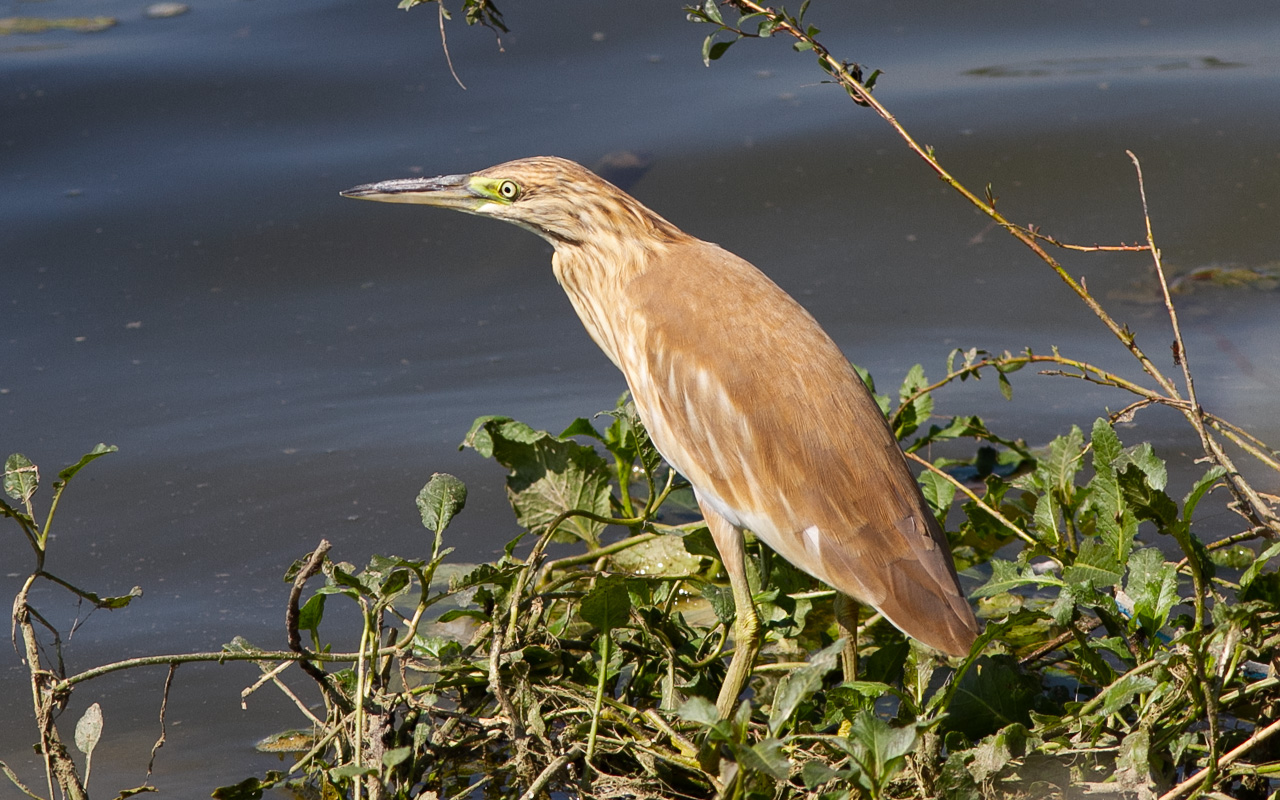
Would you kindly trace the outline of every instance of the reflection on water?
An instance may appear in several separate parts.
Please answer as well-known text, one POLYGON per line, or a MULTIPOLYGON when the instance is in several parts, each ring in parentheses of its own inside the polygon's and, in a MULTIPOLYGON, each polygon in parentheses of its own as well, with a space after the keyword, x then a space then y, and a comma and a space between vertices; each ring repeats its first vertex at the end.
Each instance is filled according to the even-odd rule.
MULTIPOLYGON (((238 634, 261 643, 279 642, 287 565, 327 536, 339 558, 360 563, 371 551, 417 556, 427 544, 412 498, 433 471, 455 472, 471 487, 467 510, 455 524, 459 560, 487 559, 514 532, 498 468, 456 447, 475 415, 501 412, 552 430, 613 404, 624 382, 584 333, 549 270, 549 248, 523 231, 459 215, 349 203, 337 191, 384 177, 464 172, 520 156, 551 152, 594 165, 611 152, 640 154, 644 162, 615 166, 633 194, 684 229, 748 257, 806 304, 853 358, 891 387, 917 361, 936 377, 951 347, 1062 351, 1142 377, 1057 280, 943 188, 872 115, 857 108, 782 42, 742 42, 707 70, 698 55, 703 30, 685 23, 676 3, 625 16, 585 0, 548 11, 509 7, 502 53, 487 32, 455 27, 448 41, 466 93, 448 77, 432 13, 399 13, 392 3, 210 0, 173 19, 146 19, 143 5, 111 0, 11 4, 0 16, 115 16, 119 24, 103 32, 0 37, 0 250, 5 277, 0 295, 0 451, 23 451, 51 474, 102 440, 122 449, 81 474, 62 506, 50 571, 107 595, 141 584, 146 594, 126 611, 94 614, 67 644, 69 670, 136 653, 210 649, 238 634)), ((1215 264, 1270 265, 1280 251, 1280 62, 1274 54, 1280 11, 1270 2, 1175 11, 1155 2, 1133 6, 1043 5, 1012 18, 982 3, 897 3, 878 8, 815 4, 810 13, 838 54, 883 71, 876 94, 974 188, 990 182, 1004 212, 1073 243, 1136 241, 1145 235, 1128 148, 1142 157, 1157 235, 1168 263, 1185 272, 1215 264)), ((236 708, 252 668, 181 668, 155 782, 183 796, 278 764, 250 748, 296 718, 265 693, 236 708)), ((1221 289, 1185 296, 1182 321, 1205 403, 1275 442, 1276 293, 1221 289)), ((1023 373, 1008 404, 989 380, 940 395, 939 413, 980 412, 1003 434, 1037 443, 1127 401, 1098 389, 1023 373)), ((93 775, 102 787, 136 785, 156 736, 161 670, 117 675, 75 695, 68 717, 99 700, 107 720, 93 775)), ((1153 355, 1167 360, 1168 327, 1160 307, 1123 294, 1150 277, 1142 254, 1062 254, 1063 261, 1130 324, 1153 355)), ((1195 451, 1176 415, 1151 412, 1124 439, 1150 438, 1167 457, 1195 451)), ((28 725, 0 731, 0 758, 27 776, 38 775, 28 725)), ((29 563, 9 538, 0 589, 11 594, 29 563)), ((0 661, 1 696, 24 698, 25 674, 12 658, 0 661)), ((82 612, 60 596, 39 596, 40 608, 64 628, 82 612)), ((1171 464, 1175 494, 1198 466, 1171 464)))

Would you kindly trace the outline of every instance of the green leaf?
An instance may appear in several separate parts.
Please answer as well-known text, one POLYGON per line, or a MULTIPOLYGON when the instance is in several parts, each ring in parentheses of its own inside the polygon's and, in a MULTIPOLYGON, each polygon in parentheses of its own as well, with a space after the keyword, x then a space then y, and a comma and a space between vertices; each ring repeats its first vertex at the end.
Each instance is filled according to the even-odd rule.
POLYGON ((1123 461, 1138 468, 1145 475, 1147 484, 1154 490, 1163 491, 1167 484, 1167 469, 1164 461, 1156 456, 1150 443, 1145 442, 1125 450, 1123 461))
POLYGON ((1127 734, 1121 743, 1116 764, 1115 779, 1119 791, 1127 795, 1139 795, 1145 790, 1150 792, 1150 787, 1158 785, 1157 776, 1152 774, 1150 732, 1143 727, 1127 734))
POLYGON ((822 761, 811 760, 805 761, 801 769, 801 776, 806 788, 812 790, 816 789, 837 777, 844 777, 846 773, 833 769, 822 761))
POLYGON ((860 660, 860 668, 865 680, 861 682, 872 686, 877 683, 897 685, 901 682, 906 660, 910 651, 910 643, 904 638, 900 638, 883 645, 868 657, 860 660))
POLYGON ((89 706, 76 724, 74 736, 76 747, 87 756, 91 756, 101 736, 103 725, 103 717, 101 707, 97 702, 89 706))
POLYGON ((1068 434, 1057 437, 1050 443, 1048 456, 1039 460, 1036 471, 1043 479, 1045 488, 1055 488, 1065 497, 1069 497, 1076 475, 1081 467, 1082 461, 1081 456, 1084 439, 1081 429, 1074 425, 1068 434))
POLYGON ((1100 514, 1096 517, 1097 531, 1102 543, 1110 554, 1112 559, 1121 565, 1127 560, 1138 530, 1138 519, 1129 508, 1125 506, 1118 520, 1104 514, 1100 514))
POLYGON ((680 538, 685 549, 690 555, 710 557, 719 560, 720 555, 708 528, 702 525, 680 538))
MULTIPOLYGON (((426 636, 418 635, 413 638, 412 648, 414 654, 421 658, 428 658, 444 662, 461 657, 462 653, 462 645, 453 640, 443 636, 426 636)), ((416 727, 413 735, 417 736, 416 727)), ((444 621, 443 616, 440 621, 444 621)))
POLYGON ((890 413, 890 403, 888 395, 876 394, 874 379, 868 371, 856 364, 850 363, 851 366, 867 388, 883 415, 887 418, 890 413))
POLYGON ((75 475, 82 468, 92 461, 102 456, 119 451, 118 447, 113 445, 109 446, 99 442, 89 453, 82 456, 80 460, 75 464, 66 467, 59 472, 59 479, 65 482, 75 475))
POLYGON ((1163 533, 1167 533, 1178 518, 1178 509, 1176 504, 1164 491, 1153 484, 1149 475, 1136 465, 1130 464, 1117 476, 1124 499, 1138 520, 1148 520, 1156 524, 1158 530, 1163 533))
POLYGON ((1166 562, 1162 553, 1157 548, 1142 548, 1133 553, 1128 562, 1129 573, 1125 592, 1133 603, 1133 615, 1146 632, 1152 636, 1167 624, 1169 612, 1179 600, 1177 573, 1175 565, 1166 562))
POLYGON ((1006 375, 1002 372, 997 372, 999 390, 1006 401, 1012 400, 1013 392, 1012 386, 1006 375))
POLYGON ((1131 703, 1135 695, 1149 692, 1155 689, 1157 685, 1156 680, 1145 674, 1126 674, 1110 686, 1106 691, 1106 696, 1098 713, 1104 717, 1119 711, 1131 703))
POLYGON ((357 764, 348 764, 343 766, 337 767, 328 771, 331 778, 338 781, 355 778, 367 775, 377 775, 377 770, 372 767, 367 767, 357 764))
POLYGON ((263 785, 257 777, 252 777, 235 784, 216 788, 210 795, 215 800, 260 800, 264 794, 263 785))
POLYGON ((944 724, 948 729, 961 731, 973 742, 1014 723, 1031 726, 1030 713, 1035 698, 1040 692, 1039 681, 1033 676, 1023 674, 1013 659, 1007 655, 989 656, 984 655, 975 660, 961 678, 955 692, 944 724))
POLYGON ((603 632, 607 633, 626 624, 630 616, 631 602, 624 577, 619 575, 609 575, 598 579, 596 585, 582 600, 580 615, 587 622, 603 632))
POLYGON ((6 459, 3 483, 4 490, 8 496, 16 501, 26 504, 37 489, 39 481, 38 468, 24 455, 16 453, 11 455, 6 459))
POLYGON ((836 667, 846 640, 840 637, 836 642, 812 655, 808 664, 792 671, 779 680, 769 717, 769 728, 772 736, 778 736, 800 703, 809 698, 821 687, 827 674, 836 667))
MULTIPOLYGON (((653 445, 633 403, 629 399, 629 394, 624 393, 613 410, 601 412, 602 415, 613 417, 613 422, 602 435, 597 433, 594 437, 601 441, 615 458, 629 466, 638 459, 643 467, 651 474, 656 471, 663 461, 653 445)), ((567 438, 573 430, 578 435, 593 435, 580 427, 579 422, 586 422, 581 418, 560 435, 567 438)))
POLYGON ((1253 601, 1262 601, 1271 606, 1280 606, 1280 573, 1268 572, 1258 576, 1247 585, 1243 587, 1238 596, 1238 600, 1242 603, 1253 601))
POLYGON ((719 621, 728 625, 732 625, 736 619, 736 605, 731 588, 709 583, 703 583, 700 587, 703 598, 707 600, 719 621))
MULTIPOLYGON (((874 709, 876 703, 880 698, 893 695, 903 698, 903 692, 891 685, 877 681, 859 680, 861 681, 847 681, 824 692, 826 703, 826 719, 830 722, 842 719, 850 721, 860 712, 874 709)), ((897 673, 897 682, 901 682, 903 671, 900 666, 897 673)), ((883 652, 884 647, 876 653, 883 652)))
POLYGON ((931 417, 933 405, 932 395, 927 393, 915 398, 910 404, 906 404, 907 399, 928 384, 922 364, 916 364, 908 371, 899 389, 899 407, 896 415, 895 438, 900 440, 912 434, 931 417))
POLYGON ((561 438, 568 438, 574 436, 586 436, 597 440, 603 443, 605 440, 601 433, 595 428, 589 420, 583 417, 577 417, 560 435, 561 438))
POLYGON ((452 475, 445 473, 435 473, 421 491, 416 500, 424 526, 434 532, 442 532, 448 525, 454 516, 463 510, 466 501, 467 491, 464 483, 452 475))
POLYGON ((705 0, 702 9, 704 15, 709 19, 718 24, 723 24, 723 19, 716 0, 705 0))
POLYGON ((1023 725, 1015 723, 985 738, 975 747, 971 749, 972 759, 966 767, 974 780, 981 784, 985 783, 991 777, 998 774, 1009 765, 1012 760, 1020 758, 1025 754, 1028 731, 1023 725))
POLYGON ((931 471, 927 470, 920 474, 918 480, 924 497, 940 524, 944 522, 956 494, 956 487, 951 481, 931 471))
POLYGON ((318 593, 311 596, 299 611, 297 626, 299 630, 318 632, 318 628, 323 618, 326 595, 318 593))
POLYGON ((836 739, 835 743, 848 753, 856 782, 874 797, 880 797, 884 789, 902 767, 906 756, 915 746, 918 735, 917 727, 893 727, 869 710, 858 713, 850 724, 847 739, 836 739))
POLYGON ((411 746, 404 746, 383 752, 382 761, 384 768, 390 769, 407 760, 412 754, 414 748, 411 746))
POLYGON ((1241 576, 1239 582, 1242 587, 1246 587, 1256 579, 1264 566, 1273 558, 1280 555, 1280 541, 1274 543, 1266 549, 1254 559, 1252 564, 1247 568, 1241 576))
POLYGON ((1024 586, 1062 586, 1063 581, 1051 575, 1038 575, 1029 564, 1020 568, 1016 563, 993 557, 990 562, 993 572, 991 578, 984 584, 972 592, 973 597, 985 597, 992 596, 1024 586))
POLYGON ((1037 498, 1034 514, 1034 521, 1035 527, 1043 542, 1053 549, 1062 539, 1062 532, 1059 526, 1059 522, 1061 518, 1061 509, 1057 499, 1057 492, 1051 490, 1037 498))
POLYGON ((791 763, 782 750, 782 743, 774 738, 765 738, 753 746, 736 750, 740 765, 748 769, 767 774, 776 781, 785 781, 790 773, 791 763))
POLYGON ((470 446, 486 458, 495 457, 495 448, 499 445, 494 436, 495 431, 499 434, 499 438, 506 441, 532 444, 546 434, 508 417, 496 415, 486 415, 476 419, 459 449, 470 446))
POLYGON ((77 591, 77 594, 98 608, 113 610, 125 607, 130 604, 132 600, 143 595, 143 591, 140 587, 134 586, 127 595, 117 596, 100 596, 95 593, 86 591, 77 591))
POLYGON ((1121 512, 1121 496, 1117 476, 1117 467, 1116 462, 1121 453, 1121 444, 1108 421, 1104 418, 1099 418, 1094 423, 1092 435, 1094 477, 1089 484, 1091 491, 1090 499, 1100 515, 1105 515, 1117 520, 1121 512))
POLYGON ((1205 494, 1211 490, 1220 478, 1226 474, 1226 469, 1220 466, 1214 466, 1205 473, 1194 486, 1183 501, 1183 516, 1185 521, 1189 523, 1198 504, 1205 494))
POLYGON ((488 563, 479 565, 464 575, 456 577, 450 581, 450 592, 455 593, 472 587, 489 584, 509 588, 518 572, 522 569, 521 565, 511 564, 496 566, 488 563))
POLYGON ((738 39, 730 39, 721 41, 715 43, 711 46, 706 54, 706 61, 718 60, 738 39))
MULTIPOLYGON (((610 515, 610 485, 611 471, 602 457, 592 448, 503 417, 480 417, 473 426, 463 443, 494 459, 510 470, 507 480, 508 496, 519 523, 529 531, 540 533, 553 521, 568 511, 581 510, 603 517, 610 515)), ((605 524, 579 516, 569 516, 557 526, 555 538, 559 541, 583 540, 594 547, 605 524)))
POLYGON ((400 594, 410 583, 411 579, 409 571, 404 569, 398 569, 389 573, 379 584, 379 596, 384 600, 388 600, 400 594))
POLYGON ((489 621, 489 617, 479 610, 471 608, 456 608, 445 611, 436 620, 441 623, 447 623, 460 618, 471 618, 481 622, 489 621))
POLYGON ((683 720, 706 726, 714 726, 721 720, 714 704, 705 698, 696 695, 689 698, 678 708, 677 713, 683 720))
POLYGON ((1074 563, 1064 570, 1063 578, 1067 583, 1086 588, 1103 588, 1117 585, 1123 577, 1123 568, 1111 550, 1102 542, 1092 539, 1088 539, 1082 543, 1074 563))

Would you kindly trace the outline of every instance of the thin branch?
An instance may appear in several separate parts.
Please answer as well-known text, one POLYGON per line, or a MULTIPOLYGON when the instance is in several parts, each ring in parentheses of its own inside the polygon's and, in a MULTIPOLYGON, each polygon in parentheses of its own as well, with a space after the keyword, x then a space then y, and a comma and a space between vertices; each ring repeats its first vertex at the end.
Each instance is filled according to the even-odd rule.
POLYGON ((994 206, 978 197, 947 171, 936 158, 931 149, 919 144, 896 118, 871 93, 868 89, 846 70, 845 65, 833 57, 825 47, 806 32, 779 15, 773 9, 753 0, 726 0, 733 6, 748 13, 768 15, 777 22, 775 30, 785 33, 808 45, 818 57, 824 69, 859 103, 870 107, 896 131, 900 137, 945 183, 1025 245, 1054 271, 1139 362, 1145 370, 1171 398, 1180 399, 1176 386, 1162 373, 1138 345, 1132 332, 1115 321, 1081 283, 1073 278, 1060 263, 1041 247, 1036 236, 1005 218, 994 206))
POLYGON ((520 796, 520 800, 533 800, 539 796, 557 773, 568 764, 583 754, 583 749, 580 744, 576 744, 565 753, 546 766, 524 793, 520 796))
POLYGON ((30 790, 18 777, 7 764, 0 760, 0 771, 22 792, 29 797, 35 800, 45 800, 30 790))
POLYGON ((1191 791, 1204 782, 1214 774, 1222 770, 1241 757, 1250 750, 1280 731, 1280 719, 1272 722, 1264 728, 1255 731, 1253 735, 1240 745, 1220 757, 1217 761, 1176 786, 1164 794, 1160 796, 1159 800, 1174 800, 1191 791))
POLYGON ((1032 236, 1058 248, 1080 252, 1142 252, 1150 249, 1150 244, 1135 244, 1131 245, 1122 243, 1118 245, 1077 245, 1062 242, 1051 236, 1041 233, 1035 225, 1028 225, 1023 229, 1032 236))
POLYGON ((465 91, 467 88, 463 83, 455 70, 447 44, 447 40, 445 28, 446 12, 444 5, 443 0, 438 0, 438 8, 439 28, 443 52, 444 52, 449 70, 454 79, 461 88, 465 91))
POLYGON ((1025 531, 1011 521, 1000 512, 981 498, 974 492, 953 476, 914 453, 906 453, 907 458, 915 461, 934 473, 951 483, 981 508, 1006 527, 1026 543, 1034 547, 1040 546, 1038 542, 1025 531))
MULTIPOLYGON (((50 691, 61 693, 80 683, 111 673, 132 668, 185 663, 243 661, 275 661, 302 662, 307 660, 331 663, 354 663, 362 657, 362 653, 299 653, 291 651, 256 651, 228 651, 202 652, 137 657, 99 666, 60 680, 50 686, 50 691)), ((397 648, 379 648, 377 655, 395 654, 397 648)))
MULTIPOLYGON (((168 699, 178 664, 174 663, 169 666, 162 694, 162 699, 159 714, 160 734, 151 751, 144 784, 150 781, 156 756, 159 750, 166 743, 166 726, 165 721, 168 699)), ((88 775, 86 771, 86 784, 88 775)))

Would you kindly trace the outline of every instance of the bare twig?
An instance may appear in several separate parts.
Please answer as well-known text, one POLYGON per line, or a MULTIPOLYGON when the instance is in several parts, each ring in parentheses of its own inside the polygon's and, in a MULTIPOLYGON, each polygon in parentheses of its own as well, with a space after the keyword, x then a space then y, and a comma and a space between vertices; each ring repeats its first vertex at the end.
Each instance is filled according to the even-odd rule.
POLYGON ((175 673, 179 665, 173 662, 169 668, 164 685, 159 715, 160 729, 160 734, 151 751, 144 783, 148 782, 153 772, 154 761, 159 750, 166 743, 166 729, 165 720, 167 704, 175 673))
POLYGON ((774 30, 789 35, 808 46, 817 56, 824 69, 860 104, 870 107, 896 131, 899 136, 946 184, 1030 249, 1038 258, 1048 265, 1131 353, 1148 373, 1171 398, 1180 399, 1176 386, 1162 373, 1138 345, 1132 332, 1114 320, 1082 284, 1071 276, 1064 267, 1041 246, 1037 236, 1026 229, 1011 222, 990 203, 977 196, 946 170, 933 154, 932 149, 921 145, 889 111, 819 42, 809 33, 755 0, 728 0, 729 4, 746 13, 767 14, 777 22, 774 30))
POLYGON ((546 766, 524 793, 520 796, 520 800, 534 800, 547 786, 555 775, 569 763, 583 754, 583 749, 581 745, 574 745, 572 748, 546 766))
POLYGON ((989 504, 961 482, 925 459, 914 453, 905 453, 908 458, 915 461, 946 480, 966 495, 976 504, 1030 546, 1038 546, 1038 542, 1025 531, 1007 518, 1000 511, 989 504))
POLYGON ((1160 796, 1159 800, 1176 800, 1199 786, 1204 789, 1209 786, 1201 786, 1216 773, 1221 771, 1258 745, 1280 731, 1280 720, 1275 720, 1265 727, 1257 730, 1245 742, 1218 758, 1216 762, 1203 769, 1160 796))
POLYGON ((460 79, 454 67, 448 47, 445 28, 446 12, 444 5, 443 0, 438 0, 438 10, 439 28, 441 39, 442 47, 450 73, 459 86, 465 91, 467 88, 460 79))
POLYGON ((1145 191, 1145 184, 1139 160, 1131 151, 1126 151, 1135 166, 1141 199, 1148 243, 1174 335, 1174 349, 1178 356, 1176 360, 1182 370, 1189 403, 1182 413, 1198 434, 1205 453, 1226 469, 1229 489, 1239 502, 1245 517, 1255 524, 1267 527, 1274 533, 1280 533, 1280 520, 1242 477, 1229 457, 1214 438, 1209 433, 1205 423, 1205 416, 1196 396, 1194 382, 1189 363, 1189 357, 1181 330, 1176 309, 1171 297, 1159 250, 1156 246, 1145 191))
POLYGON ((15 786, 20 791, 27 796, 36 800, 45 800, 30 790, 18 777, 6 763, 0 761, 0 770, 15 786))
POLYGON ((291 588, 286 610, 286 630, 288 645, 291 651, 303 657, 298 660, 300 668, 316 681, 328 702, 346 712, 351 711, 351 703, 332 684, 328 675, 313 663, 313 654, 301 646, 301 639, 298 627, 299 613, 299 599, 305 583, 321 569, 331 547, 327 540, 322 539, 298 573, 291 588))

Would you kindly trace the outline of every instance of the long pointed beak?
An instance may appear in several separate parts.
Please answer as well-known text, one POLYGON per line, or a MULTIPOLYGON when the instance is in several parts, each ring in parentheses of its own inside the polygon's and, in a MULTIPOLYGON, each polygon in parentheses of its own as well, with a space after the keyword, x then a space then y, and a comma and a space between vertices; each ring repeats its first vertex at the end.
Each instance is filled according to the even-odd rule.
POLYGON ((449 175, 427 178, 397 179, 362 185, 340 192, 345 197, 386 202, 421 204, 470 211, 483 204, 485 199, 470 189, 470 175, 449 175))

